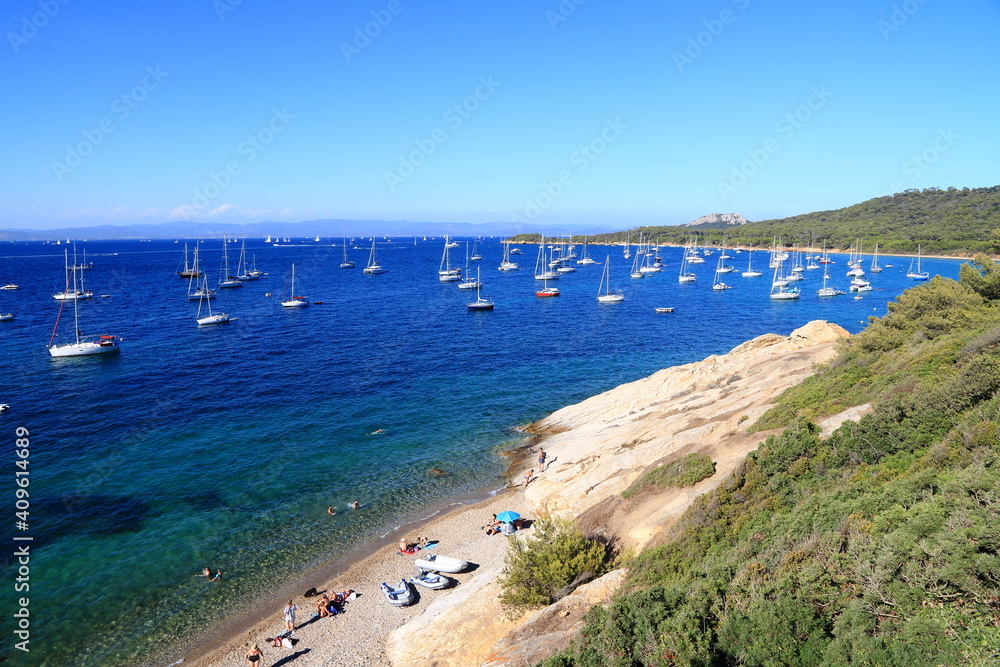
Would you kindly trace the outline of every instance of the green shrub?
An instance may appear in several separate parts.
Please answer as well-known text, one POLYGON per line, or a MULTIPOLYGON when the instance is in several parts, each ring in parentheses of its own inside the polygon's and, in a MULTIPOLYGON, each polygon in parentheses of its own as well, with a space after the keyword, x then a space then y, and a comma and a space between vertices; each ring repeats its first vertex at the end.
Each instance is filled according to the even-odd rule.
POLYGON ((549 605, 573 591, 578 586, 604 573, 610 556, 608 545, 588 539, 570 522, 562 519, 543 518, 536 523, 533 535, 524 541, 511 537, 504 570, 500 581, 502 588, 500 600, 512 618, 530 609, 549 605))
POLYGON ((715 474, 715 464, 708 455, 700 453, 691 453, 670 463, 656 467, 645 474, 622 493, 622 497, 627 499, 644 489, 650 487, 661 489, 691 486, 715 474))

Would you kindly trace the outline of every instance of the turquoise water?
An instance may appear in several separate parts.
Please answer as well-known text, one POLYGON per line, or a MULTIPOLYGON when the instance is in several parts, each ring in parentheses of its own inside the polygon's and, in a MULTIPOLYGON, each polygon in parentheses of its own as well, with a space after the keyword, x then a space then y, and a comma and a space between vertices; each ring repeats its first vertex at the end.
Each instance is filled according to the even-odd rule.
MULTIPOLYGON (((501 250, 497 241, 481 243, 484 291, 498 303, 494 312, 469 313, 464 304, 475 296, 436 279, 442 241, 397 241, 379 246, 386 275, 361 275, 368 248, 350 251, 359 268, 341 271, 339 240, 277 248, 252 239, 246 245, 270 278, 221 293, 213 306, 240 318, 230 325, 196 327, 196 304, 185 299, 186 282, 174 276, 183 246, 169 241, 81 242, 96 265, 85 277, 98 297, 79 304, 81 331, 122 335, 122 354, 112 359, 51 359, 45 349, 59 306, 50 295, 62 286, 62 247, 37 243, 0 244, 0 282, 16 282, 22 289, 0 292, 0 312, 14 312, 16 320, 0 324, 0 401, 13 407, 0 417, 0 429, 13 442, 15 426, 31 430, 31 654, 12 649, 10 620, 5 620, 2 653, 24 665, 66 665, 74 654, 81 664, 135 665, 155 650, 248 607, 264 593, 357 545, 377 538, 430 505, 499 488, 504 462, 495 452, 520 441, 514 428, 566 405, 670 365, 694 361, 766 332, 786 333, 812 319, 829 319, 855 332, 911 282, 903 276, 910 261, 885 259, 896 266, 871 279, 879 289, 856 301, 849 295, 822 301, 815 297, 821 271, 810 271, 799 302, 769 301, 769 276, 749 280, 730 273, 734 289, 715 294, 710 288, 715 258, 695 268, 699 283, 678 285, 679 249, 663 249, 664 273, 633 281, 619 248, 590 247, 592 258, 612 257, 612 287, 626 290, 624 304, 596 303, 601 266, 582 267, 555 283, 564 294, 555 300, 534 298, 534 247, 525 247, 520 272, 498 273, 501 250), (325 303, 305 309, 283 309, 277 303, 294 260, 297 292, 325 303), (225 571, 224 585, 210 585, 194 575, 207 565, 225 571), (354 498, 365 504, 360 512, 345 511, 354 498), (449 477, 429 477, 429 468, 446 469, 449 477), (656 306, 675 306, 674 314, 654 314, 656 306), (333 519, 325 513, 331 503, 341 510, 333 519)), ((201 252, 211 277, 218 271, 222 243, 209 240, 201 252)), ((957 278, 959 261, 925 260, 925 270, 957 278)), ((830 268, 835 283, 846 290, 845 256, 830 268)), ((5 619, 13 613, 13 595, 3 596, 5 619)), ((13 505, 12 473, 5 484, 13 505)), ((730 262, 741 271, 745 253, 730 262)), ((767 266, 759 252, 753 264, 767 266)))

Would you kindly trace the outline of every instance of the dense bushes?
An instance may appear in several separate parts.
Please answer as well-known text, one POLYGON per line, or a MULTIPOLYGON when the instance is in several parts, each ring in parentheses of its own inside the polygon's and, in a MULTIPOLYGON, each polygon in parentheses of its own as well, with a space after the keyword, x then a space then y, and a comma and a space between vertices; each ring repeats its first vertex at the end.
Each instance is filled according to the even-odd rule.
POLYGON ((787 428, 770 438, 719 488, 698 498, 677 524, 669 542, 636 556, 623 593, 606 609, 593 609, 575 645, 546 665, 626 666, 645 665, 1000 665, 1000 380, 1000 347, 993 344, 1000 321, 994 305, 972 290, 949 281, 934 281, 903 294, 887 316, 844 345, 841 356, 811 382, 785 395, 770 416, 787 428), (824 441, 806 416, 818 402, 821 414, 865 400, 874 402, 874 411, 857 422, 848 422, 824 441))
POLYGON ((578 586, 604 573, 610 553, 608 545, 588 539, 568 521, 544 517, 537 522, 533 535, 523 541, 513 537, 506 558, 506 565, 501 581, 502 590, 500 601, 513 617, 531 608, 549 605, 571 592, 578 586))

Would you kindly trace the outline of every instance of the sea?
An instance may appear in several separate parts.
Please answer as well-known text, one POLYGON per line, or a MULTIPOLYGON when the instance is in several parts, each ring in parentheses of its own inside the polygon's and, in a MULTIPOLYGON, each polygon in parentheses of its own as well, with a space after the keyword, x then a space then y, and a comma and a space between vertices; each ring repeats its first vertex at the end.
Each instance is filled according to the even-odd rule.
MULTIPOLYGON (((569 404, 668 367, 719 354, 765 332, 785 334, 814 319, 828 320, 856 333, 913 282, 905 277, 911 258, 882 257, 883 273, 869 275, 874 291, 819 299, 823 270, 807 270, 798 301, 769 300, 771 276, 765 251, 731 253, 728 291, 711 290, 718 251, 693 268, 697 283, 678 283, 681 248, 661 248, 662 272, 634 280, 621 246, 588 246, 585 253, 596 261, 556 280, 559 298, 536 298, 536 245, 522 245, 518 271, 498 272, 503 250, 499 238, 474 240, 484 259, 467 264, 483 280, 482 296, 496 302, 493 311, 472 312, 466 306, 477 294, 438 280, 443 238, 375 238, 384 275, 362 275, 373 240, 347 239, 347 252, 357 268, 341 269, 343 239, 245 240, 245 254, 267 277, 219 293, 211 307, 239 319, 225 325, 197 326, 198 302, 187 300, 188 282, 175 274, 195 239, 0 243, 0 284, 16 283, 18 290, 0 290, 0 314, 10 312, 15 319, 0 322, 0 402, 11 405, 0 417, 9 534, 3 552, 7 593, 0 597, 0 655, 26 665, 135 665, 158 661, 173 646, 253 607, 256 601, 329 562, 452 503, 486 496, 505 486, 503 451, 524 443, 521 427, 569 404), (65 285, 64 252, 94 265, 82 273, 94 297, 77 303, 78 328, 83 335, 120 335, 121 354, 104 358, 50 358, 46 345, 73 340, 73 304, 52 299, 65 285), (21 597, 28 598, 30 653, 16 648, 21 597), (608 258, 610 288, 626 295, 622 303, 597 302, 604 260, 608 258), (293 262, 296 293, 314 302, 309 308, 282 308, 293 262), (29 462, 17 467, 17 428, 29 439, 29 462), (15 472, 28 469, 28 498, 16 498, 15 472), (197 575, 206 567, 223 570, 223 581, 212 583, 197 575), (750 261, 765 274, 757 279, 739 276, 750 261), (18 563, 15 548, 29 546, 29 564, 18 563)), ((201 241, 200 262, 214 285, 220 272, 222 239, 201 241)), ((924 270, 957 279, 959 260, 923 258, 924 270)), ((831 284, 847 291, 847 255, 831 255, 831 284)), ((466 266, 466 238, 450 254, 451 265, 466 266)), ((231 260, 238 261, 241 243, 229 244, 231 260)))

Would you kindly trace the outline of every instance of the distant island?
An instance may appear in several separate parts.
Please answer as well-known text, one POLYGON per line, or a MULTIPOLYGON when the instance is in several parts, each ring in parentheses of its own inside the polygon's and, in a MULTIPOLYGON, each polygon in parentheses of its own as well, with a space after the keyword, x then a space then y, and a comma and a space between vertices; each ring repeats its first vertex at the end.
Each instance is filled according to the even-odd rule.
MULTIPOLYGON (((687 224, 670 226, 643 226, 606 234, 588 235, 588 242, 603 244, 637 243, 640 237, 655 244, 684 244, 696 240, 700 245, 717 246, 723 245, 768 248, 776 239, 784 247, 826 247, 831 250, 845 250, 860 241, 866 249, 873 249, 877 242, 882 252, 915 254, 919 247, 924 253, 970 256, 978 252, 1000 252, 1000 185, 984 188, 915 189, 873 199, 841 209, 803 214, 781 219, 750 222, 738 214, 709 214, 687 224)), ((538 242, 540 236, 536 233, 513 236, 510 241, 527 243, 538 242)), ((574 234, 571 242, 582 242, 583 236, 574 234)))

